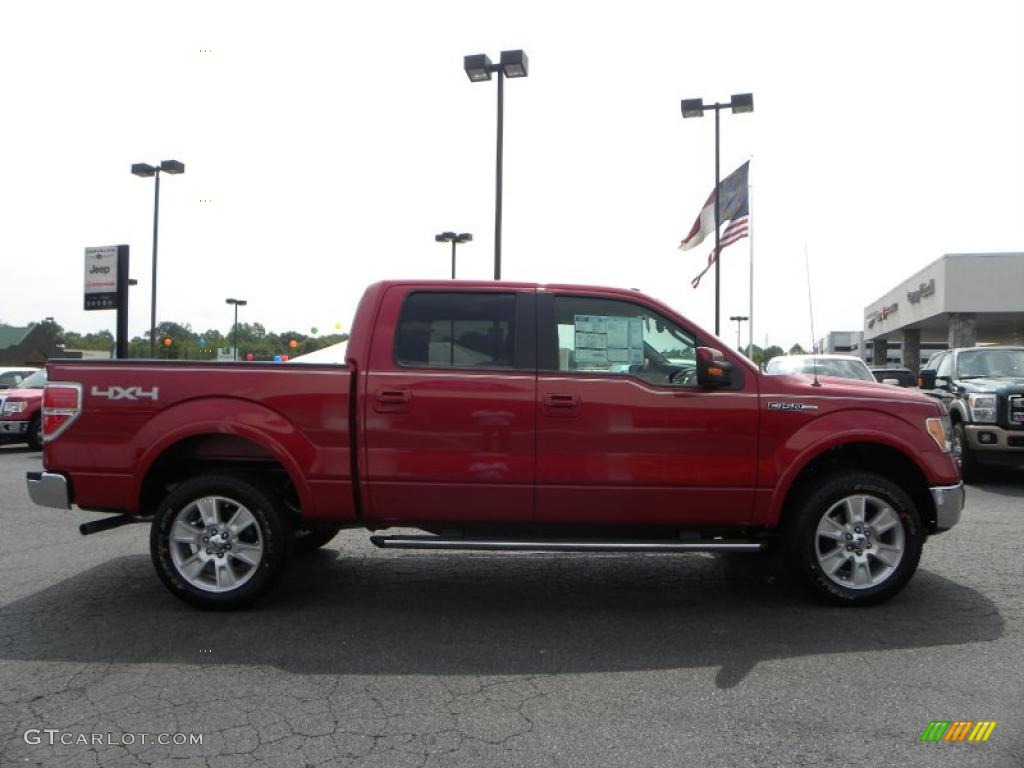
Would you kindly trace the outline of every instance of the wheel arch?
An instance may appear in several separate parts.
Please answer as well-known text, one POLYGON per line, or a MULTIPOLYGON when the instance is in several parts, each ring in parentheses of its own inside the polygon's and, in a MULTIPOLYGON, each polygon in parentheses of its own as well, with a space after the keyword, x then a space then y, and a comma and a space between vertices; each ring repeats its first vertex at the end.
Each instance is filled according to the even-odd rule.
POLYGON ((810 456, 792 471, 784 493, 777 496, 773 505, 773 519, 777 520, 780 530, 789 521, 799 505, 800 500, 816 480, 839 469, 854 469, 873 472, 890 480, 904 489, 915 504, 927 532, 935 531, 937 514, 925 473, 906 451, 887 443, 870 440, 856 440, 833 445, 810 456))
POLYGON ((205 419, 192 421, 184 414, 174 414, 175 408, 163 413, 162 421, 169 418, 184 425, 166 432, 154 429, 161 437, 146 449, 138 464, 133 494, 140 514, 147 515, 153 512, 169 486, 202 472, 221 471, 256 476, 265 487, 279 480, 294 489, 295 499, 293 514, 298 518, 301 514, 298 510, 311 508, 311 494, 301 469, 289 448, 275 434, 294 441, 297 434, 280 415, 249 402, 242 418, 205 419), (275 436, 252 425, 258 422, 274 430, 275 436))

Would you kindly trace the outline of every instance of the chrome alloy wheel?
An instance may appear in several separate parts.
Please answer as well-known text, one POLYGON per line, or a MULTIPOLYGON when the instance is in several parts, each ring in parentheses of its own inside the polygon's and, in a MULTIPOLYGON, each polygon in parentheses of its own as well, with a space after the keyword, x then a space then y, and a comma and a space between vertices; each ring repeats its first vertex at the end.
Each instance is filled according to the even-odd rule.
POLYGON ((257 520, 245 506, 235 500, 221 496, 210 496, 197 499, 187 504, 175 515, 169 534, 170 553, 175 569, 192 587, 209 592, 226 592, 237 589, 249 581, 256 572, 264 554, 264 538, 257 520))
POLYGON ((845 497, 834 504, 822 515, 815 533, 815 552, 818 564, 831 581, 848 589, 867 589, 884 583, 901 563, 905 549, 904 527, 897 512, 887 502, 875 496, 858 494, 845 497))

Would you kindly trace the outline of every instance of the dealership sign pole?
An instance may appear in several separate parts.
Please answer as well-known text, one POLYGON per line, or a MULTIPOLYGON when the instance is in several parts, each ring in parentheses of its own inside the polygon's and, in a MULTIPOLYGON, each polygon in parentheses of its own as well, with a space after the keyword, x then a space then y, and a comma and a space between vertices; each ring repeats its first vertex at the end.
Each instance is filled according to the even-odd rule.
POLYGON ((129 245, 90 247, 85 249, 84 294, 84 310, 100 310, 115 309, 117 313, 116 327, 115 358, 127 358, 128 323, 129 245))

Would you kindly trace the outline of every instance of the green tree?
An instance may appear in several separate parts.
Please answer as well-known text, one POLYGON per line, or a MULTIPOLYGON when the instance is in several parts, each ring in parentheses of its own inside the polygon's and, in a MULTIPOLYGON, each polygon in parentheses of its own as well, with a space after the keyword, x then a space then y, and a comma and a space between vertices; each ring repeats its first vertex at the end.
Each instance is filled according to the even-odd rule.
POLYGON ((766 364, 774 357, 783 355, 784 351, 782 348, 776 345, 771 345, 764 350, 764 358, 763 363, 766 364))
POLYGON ((788 354, 793 355, 803 355, 807 353, 799 343, 795 343, 790 349, 788 354))
POLYGON ((51 317, 47 317, 38 323, 44 330, 49 340, 56 346, 62 346, 65 345, 64 328, 51 317))

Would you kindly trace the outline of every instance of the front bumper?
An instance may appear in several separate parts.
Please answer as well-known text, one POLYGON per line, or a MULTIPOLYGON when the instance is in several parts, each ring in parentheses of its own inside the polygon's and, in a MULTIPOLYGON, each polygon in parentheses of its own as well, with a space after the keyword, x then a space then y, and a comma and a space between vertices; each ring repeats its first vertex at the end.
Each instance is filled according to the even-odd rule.
POLYGON ((936 508, 936 532, 947 531, 959 522, 965 501, 965 490, 963 482, 954 485, 931 487, 930 491, 936 508))
POLYGON ((68 481, 63 475, 46 472, 28 472, 26 476, 27 487, 30 498, 36 505, 61 509, 70 509, 70 497, 68 481))
POLYGON ((0 422, 0 437, 9 436, 19 436, 27 434, 29 421, 4 420, 0 422))
POLYGON ((995 451, 1007 451, 1016 452, 1024 456, 1024 433, 1020 430, 1008 430, 996 424, 967 424, 965 429, 968 445, 971 450, 980 452, 995 451), (982 442, 982 435, 986 437, 982 442))

